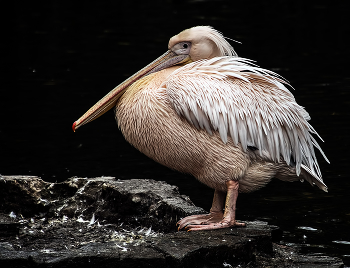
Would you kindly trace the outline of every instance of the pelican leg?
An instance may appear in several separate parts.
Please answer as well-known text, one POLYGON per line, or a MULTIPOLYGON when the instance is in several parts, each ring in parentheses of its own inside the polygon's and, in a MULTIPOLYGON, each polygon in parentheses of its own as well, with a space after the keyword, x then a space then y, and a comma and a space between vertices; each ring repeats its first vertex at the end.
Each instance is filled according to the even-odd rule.
POLYGON ((204 222, 200 225, 192 224, 188 224, 185 228, 189 231, 205 230, 209 230, 225 228, 237 226, 245 226, 245 223, 240 223, 236 221, 235 217, 236 207, 236 203, 238 195, 239 182, 231 180, 226 182, 227 188, 227 192, 225 206, 225 211, 221 219, 216 218, 216 221, 204 222))
POLYGON ((184 218, 177 222, 178 227, 178 231, 179 230, 189 225, 204 225, 217 222, 222 220, 224 215, 223 213, 225 198, 225 193, 217 190, 215 190, 214 195, 212 206, 209 214, 196 215, 192 215, 184 218))

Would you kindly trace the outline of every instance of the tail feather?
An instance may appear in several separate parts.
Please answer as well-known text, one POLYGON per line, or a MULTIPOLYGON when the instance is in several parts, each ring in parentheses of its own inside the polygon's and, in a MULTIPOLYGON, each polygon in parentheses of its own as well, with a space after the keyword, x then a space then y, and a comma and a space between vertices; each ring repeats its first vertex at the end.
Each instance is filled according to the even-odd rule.
POLYGON ((302 173, 302 177, 309 182, 312 186, 316 185, 322 190, 326 192, 328 192, 328 188, 324 183, 322 179, 323 178, 318 177, 311 169, 306 166, 302 164, 301 163, 302 173))

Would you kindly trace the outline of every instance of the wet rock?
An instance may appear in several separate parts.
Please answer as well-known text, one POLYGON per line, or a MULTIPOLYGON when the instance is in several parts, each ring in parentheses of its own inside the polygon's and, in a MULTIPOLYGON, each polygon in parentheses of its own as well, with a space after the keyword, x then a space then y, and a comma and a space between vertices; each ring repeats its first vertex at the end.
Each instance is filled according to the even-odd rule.
POLYGON ((343 261, 339 258, 331 257, 320 254, 301 254, 298 252, 298 248, 281 245, 273 243, 273 254, 272 259, 270 256, 262 255, 258 252, 256 256, 256 262, 260 265, 257 267, 287 267, 310 268, 333 268, 344 267, 343 261))
POLYGON ((224 263, 232 265, 242 265, 254 261, 256 252, 262 248, 261 254, 266 253, 271 256, 273 252, 271 239, 272 235, 271 233, 277 230, 276 227, 270 226, 262 222, 247 222, 246 228, 239 228, 215 230, 203 232, 179 232, 167 234, 158 239, 153 245, 154 248, 165 254, 167 258, 172 260, 174 267, 218 267, 219 264, 222 267, 224 263))
POLYGON ((121 181, 111 177, 87 178, 73 178, 61 183, 46 183, 37 177, 21 176, 3 176, 0 181, 2 185, 0 189, 0 211, 4 213, 14 212, 25 217, 36 215, 45 215, 50 218, 65 217, 71 218, 90 219, 94 216, 95 220, 111 223, 126 223, 138 226, 142 225, 149 226, 156 230, 169 231, 174 230, 176 222, 181 218, 188 215, 200 213, 205 213, 204 209, 194 206, 187 196, 180 195, 176 186, 172 186, 163 182, 136 179, 121 181))
POLYGON ((37 177, 21 176, 0 176, 0 267, 71 267, 84 265, 86 267, 294 267, 341 267, 342 263, 340 259, 323 256, 299 255, 295 249, 275 244, 271 241, 278 240, 281 233, 278 228, 259 221, 247 222, 247 227, 198 232, 177 232, 175 224, 182 217, 193 214, 206 213, 203 209, 195 206, 188 197, 179 194, 177 187, 153 180, 117 180, 111 177, 87 178, 71 178, 61 183, 47 183, 37 177))
POLYGON ((16 222, 12 220, 11 216, 15 215, 14 214, 10 214, 8 215, 4 214, 0 214, 0 237, 7 237, 14 236, 19 234, 20 227, 20 223, 16 222))

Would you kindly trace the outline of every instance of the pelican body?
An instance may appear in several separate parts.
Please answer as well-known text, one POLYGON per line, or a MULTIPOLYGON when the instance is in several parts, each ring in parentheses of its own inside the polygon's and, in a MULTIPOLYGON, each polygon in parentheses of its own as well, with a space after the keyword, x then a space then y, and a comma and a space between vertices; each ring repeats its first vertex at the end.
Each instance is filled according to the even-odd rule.
POLYGON ((95 119, 113 107, 118 125, 126 140, 145 155, 170 168, 181 172, 191 174, 200 181, 215 190, 213 203, 209 214, 188 216, 178 222, 179 229, 185 228, 190 231, 214 229, 245 225, 235 219, 236 202, 239 192, 248 193, 262 188, 274 177, 286 181, 305 180, 327 192, 327 187, 323 182, 314 151, 316 147, 328 161, 312 134, 318 135, 308 122, 310 118, 305 109, 297 104, 293 96, 287 88, 288 84, 283 78, 272 72, 258 67, 249 60, 239 57, 220 32, 208 26, 198 26, 186 30, 170 39, 167 52, 115 88, 97 103, 72 125, 74 130, 95 119))

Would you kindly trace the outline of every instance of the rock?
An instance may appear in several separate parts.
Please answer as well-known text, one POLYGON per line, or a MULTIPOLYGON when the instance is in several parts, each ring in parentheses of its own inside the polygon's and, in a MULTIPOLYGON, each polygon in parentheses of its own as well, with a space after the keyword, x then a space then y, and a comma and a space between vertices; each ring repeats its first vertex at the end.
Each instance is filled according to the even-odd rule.
POLYGON ((259 222, 247 222, 246 228, 213 230, 204 232, 179 232, 167 234, 158 239, 153 245, 154 248, 163 253, 172 261, 175 267, 215 267, 222 266, 224 263, 229 264, 242 265, 251 262, 255 259, 254 253, 261 248, 261 253, 272 255, 272 251, 271 232, 277 230, 274 226, 269 226, 265 223, 259 222))
POLYGON ((329 268, 344 267, 344 262, 339 258, 331 257, 320 254, 298 254, 298 248, 281 245, 273 243, 273 251, 274 253, 272 258, 268 256, 264 255, 257 254, 256 262, 259 263, 260 267, 287 267, 310 268, 329 268))
POLYGON ((7 215, 1 214, 0 215, 0 237, 6 237, 15 236, 19 234, 20 227, 20 223, 16 222, 14 222, 10 216, 8 216, 12 214, 7 215))
POLYGON ((6 213, 13 211, 26 217, 34 215, 44 214, 49 217, 72 217, 90 220, 93 215, 96 220, 119 224, 123 222, 136 226, 142 225, 151 226, 156 230, 169 231, 175 229, 176 222, 181 218, 188 215, 206 212, 201 208, 194 206, 188 197, 179 194, 177 187, 161 182, 150 180, 135 179, 123 181, 108 177, 103 177, 91 179, 85 178, 73 178, 61 183, 46 183, 37 177, 19 176, 3 176, 1 181, 3 185, 0 190, 1 202, 0 211, 6 213))
POLYGON ((71 178, 61 183, 48 183, 35 176, 0 176, 0 267, 71 267, 84 265, 86 267, 238 267, 341 267, 342 263, 340 259, 323 256, 299 255, 296 249, 282 246, 273 243, 282 234, 278 228, 259 221, 247 222, 247 227, 198 232, 177 232, 175 224, 182 217, 193 214, 206 213, 203 209, 195 206, 188 197, 179 194, 177 187, 153 180, 117 180, 111 177, 87 178, 71 178))

